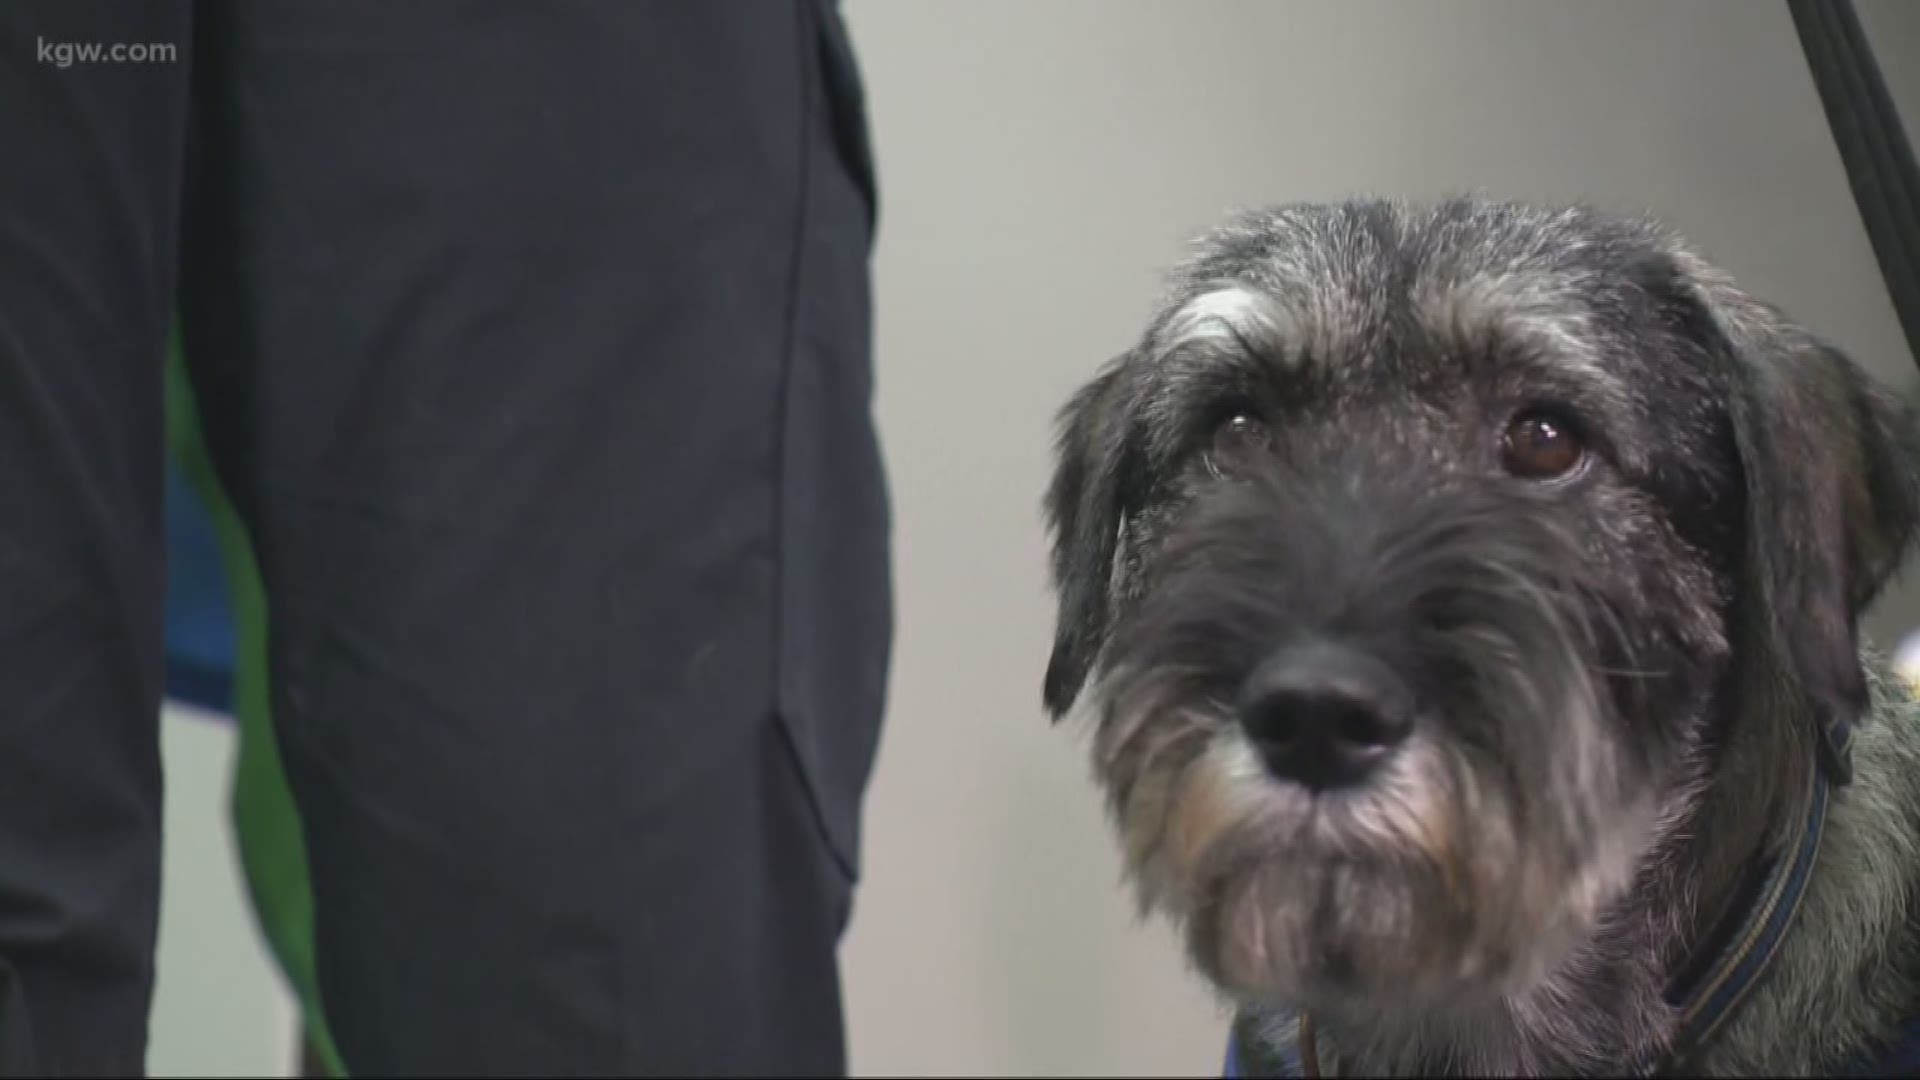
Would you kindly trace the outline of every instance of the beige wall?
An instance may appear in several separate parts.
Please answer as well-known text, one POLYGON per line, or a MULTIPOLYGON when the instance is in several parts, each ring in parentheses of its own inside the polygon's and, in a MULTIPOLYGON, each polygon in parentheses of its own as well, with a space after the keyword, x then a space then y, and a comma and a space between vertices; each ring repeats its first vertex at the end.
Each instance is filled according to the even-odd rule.
MULTIPOLYGON (((1269 0, 847 0, 846 16, 865 65, 883 183, 878 295, 879 407, 897 495, 900 627, 891 713, 869 810, 867 874, 846 956, 854 1067, 862 1073, 1202 1073, 1217 1066, 1221 1021, 1161 926, 1134 926, 1075 731, 1049 729, 1037 701, 1051 630, 1038 512, 1050 415, 1073 386, 1137 331, 1155 280, 1186 234, 1232 205, 1367 191, 1425 196, 1461 189, 1652 210, 1675 221, 1741 277, 1893 379, 1914 376, 1782 2, 1281 2, 1269 0)), ((1903 94, 1915 92, 1915 4, 1879 0, 1866 11, 1903 94)))

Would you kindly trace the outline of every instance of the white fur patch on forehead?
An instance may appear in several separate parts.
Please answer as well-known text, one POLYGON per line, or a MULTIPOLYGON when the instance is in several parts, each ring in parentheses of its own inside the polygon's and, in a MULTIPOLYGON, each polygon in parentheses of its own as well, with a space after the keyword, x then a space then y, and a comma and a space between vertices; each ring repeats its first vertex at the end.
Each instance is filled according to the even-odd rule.
POLYGON ((1158 336, 1161 355, 1176 348, 1197 343, 1211 343, 1230 348, 1256 350, 1279 357, 1285 354, 1285 315, 1273 299, 1244 284, 1227 284, 1200 294, 1183 304, 1169 316, 1158 336))

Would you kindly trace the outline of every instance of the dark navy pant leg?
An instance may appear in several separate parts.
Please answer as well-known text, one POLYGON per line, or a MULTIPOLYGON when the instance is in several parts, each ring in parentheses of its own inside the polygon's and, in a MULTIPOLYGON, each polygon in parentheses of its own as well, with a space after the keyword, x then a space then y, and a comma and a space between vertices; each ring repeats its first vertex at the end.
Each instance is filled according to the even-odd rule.
POLYGON ((172 313, 178 205, 190 66, 189 5, 183 0, 18 0, 0 5, 0 1075, 135 1075, 144 1068, 159 885, 161 782, 158 746, 164 544, 163 345, 172 313))
POLYGON ((269 594, 274 712, 313 858, 322 995, 343 1056, 355 1075, 837 1074, 846 1067, 836 950, 858 876, 859 807, 879 730, 891 625, 887 496, 871 414, 868 263, 875 205, 859 82, 836 11, 826 3, 202 0, 184 276, 187 347, 220 468, 252 530, 269 594))

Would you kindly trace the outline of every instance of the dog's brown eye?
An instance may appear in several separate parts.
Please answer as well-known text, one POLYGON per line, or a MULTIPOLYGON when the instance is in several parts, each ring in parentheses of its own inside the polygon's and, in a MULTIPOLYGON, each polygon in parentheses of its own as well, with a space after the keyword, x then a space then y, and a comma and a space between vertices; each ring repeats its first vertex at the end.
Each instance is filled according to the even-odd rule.
POLYGON ((1210 467, 1217 473, 1228 472, 1268 446, 1268 434, 1266 428, 1257 420, 1246 414, 1235 414, 1214 430, 1207 457, 1210 467))
POLYGON ((1529 411, 1519 415, 1510 423, 1504 435, 1502 449, 1504 465, 1514 475, 1528 479, 1546 480, 1566 475, 1580 464, 1585 454, 1585 447, 1572 426, 1563 419, 1546 411, 1529 411))

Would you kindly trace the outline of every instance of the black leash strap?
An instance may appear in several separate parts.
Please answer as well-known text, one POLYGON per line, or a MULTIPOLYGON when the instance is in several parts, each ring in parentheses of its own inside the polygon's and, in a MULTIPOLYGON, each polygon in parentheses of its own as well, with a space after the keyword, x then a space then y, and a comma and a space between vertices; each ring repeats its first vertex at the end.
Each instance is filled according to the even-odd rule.
POLYGON ((1786 0, 1860 212, 1913 358, 1920 365, 1920 175, 1908 140, 1864 34, 1852 0, 1786 0))

